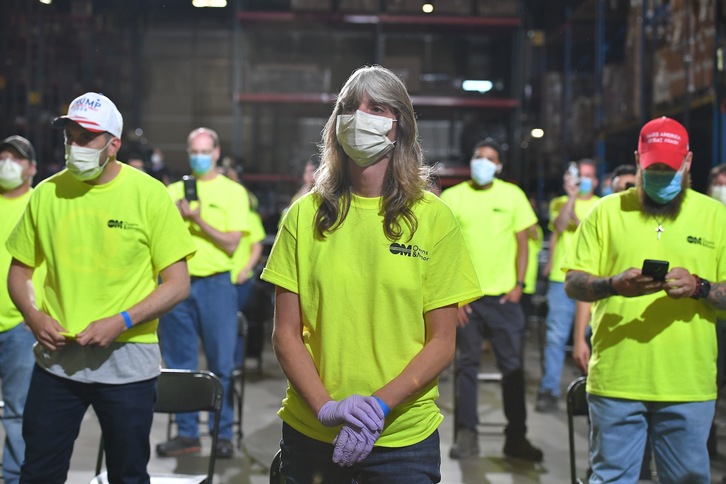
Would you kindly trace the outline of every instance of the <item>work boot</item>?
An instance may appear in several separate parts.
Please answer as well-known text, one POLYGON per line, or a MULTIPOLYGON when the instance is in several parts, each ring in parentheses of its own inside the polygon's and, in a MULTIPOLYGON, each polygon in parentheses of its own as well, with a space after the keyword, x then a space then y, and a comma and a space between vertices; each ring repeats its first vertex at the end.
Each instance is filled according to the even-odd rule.
POLYGON ((479 451, 478 434, 475 430, 467 428, 461 428, 457 430, 456 439, 456 443, 450 450, 449 456, 453 459, 464 459, 477 456, 479 455, 479 451))
POLYGON ((219 439, 216 446, 216 457, 220 459, 231 459, 234 455, 234 446, 231 440, 219 439))
POLYGON ((541 462, 543 459, 543 454, 541 450, 535 447, 523 436, 507 436, 503 450, 504 455, 511 458, 519 459, 534 462, 541 462))
POLYGON ((158 457, 173 457, 187 454, 196 453, 201 451, 201 444, 199 438, 194 438, 178 436, 166 442, 157 445, 156 450, 158 457))
POLYGON ((553 394, 550 390, 545 390, 544 392, 540 392, 538 395, 535 408, 536 411, 542 413, 547 413, 554 412, 558 410, 558 402, 559 398, 553 394))

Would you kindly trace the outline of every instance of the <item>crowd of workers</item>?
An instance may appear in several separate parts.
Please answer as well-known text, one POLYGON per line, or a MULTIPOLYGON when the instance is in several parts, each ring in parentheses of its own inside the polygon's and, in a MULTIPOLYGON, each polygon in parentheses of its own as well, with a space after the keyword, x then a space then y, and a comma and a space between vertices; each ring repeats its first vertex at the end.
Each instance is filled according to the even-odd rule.
MULTIPOLYGON (((547 454, 528 440, 523 347, 527 310, 538 279, 537 258, 546 232, 523 189, 499 178, 506 156, 493 138, 478 142, 470 156, 471 179, 434 194, 421 147, 414 109, 404 84, 389 69, 373 66, 357 69, 341 88, 302 186, 283 216, 260 280, 275 286, 272 347, 289 384, 278 415, 282 418, 280 472, 287 482, 440 482, 438 376, 453 363, 456 386, 454 460, 479 456, 477 377, 484 338, 489 339, 500 372, 503 408, 506 419, 504 456, 539 463, 547 454)), ((13 134, 0 142, 0 226, 3 287, 0 291, 0 369, 6 438, 2 469, 5 483, 65 483, 74 442, 87 408, 92 405, 102 428, 110 482, 148 483, 149 441, 157 376, 161 368, 198 369, 201 348, 208 368, 220 378, 224 389, 217 457, 233 457, 233 370, 245 361, 237 315, 247 305, 265 236, 254 197, 222 163, 217 132, 201 126, 187 137, 189 176, 170 184, 157 151, 148 162, 119 159, 124 118, 109 97, 90 92, 77 97, 51 125, 64 135, 66 169, 32 187, 38 164, 31 141, 13 134)), ((710 483, 708 442, 717 399, 717 321, 726 301, 726 164, 712 169, 707 195, 690 189, 690 171, 694 158, 684 126, 664 116, 642 126, 633 160, 599 181, 596 161, 584 159, 572 164, 563 177, 563 195, 550 201, 546 329, 542 375, 534 410, 549 413, 558 410, 566 348, 572 337, 572 357, 588 378, 591 483, 636 482, 653 457, 661 482, 710 483)), ((161 458, 201 451, 197 414, 179 414, 176 436, 154 449, 161 458)))

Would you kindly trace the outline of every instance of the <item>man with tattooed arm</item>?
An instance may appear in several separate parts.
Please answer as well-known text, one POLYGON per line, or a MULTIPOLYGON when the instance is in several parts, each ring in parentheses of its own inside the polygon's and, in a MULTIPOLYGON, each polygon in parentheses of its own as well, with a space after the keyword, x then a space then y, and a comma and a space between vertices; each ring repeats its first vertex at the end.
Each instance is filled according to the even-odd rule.
POLYGON ((592 321, 592 350, 587 387, 591 424, 590 461, 593 472, 590 483, 637 482, 646 439, 650 436, 660 481, 710 483, 707 439, 715 410, 717 346, 714 326, 718 310, 726 307, 726 209, 720 202, 689 189, 692 157, 685 128, 675 120, 664 117, 649 121, 641 130, 635 160, 638 170, 635 189, 602 198, 579 227, 562 268, 567 271, 565 288, 569 297, 594 303, 592 321), (646 259, 656 260, 655 265, 663 268, 663 279, 643 267, 646 259))

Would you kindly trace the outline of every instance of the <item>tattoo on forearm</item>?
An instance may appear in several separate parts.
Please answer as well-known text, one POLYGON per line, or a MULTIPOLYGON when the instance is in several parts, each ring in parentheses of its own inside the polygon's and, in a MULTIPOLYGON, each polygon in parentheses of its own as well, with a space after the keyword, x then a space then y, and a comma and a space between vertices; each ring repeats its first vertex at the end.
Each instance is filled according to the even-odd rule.
POLYGON ((726 282, 712 284, 710 292, 708 297, 708 301, 715 307, 719 309, 726 309, 726 282))
POLYGON ((579 301, 592 302, 614 295, 613 291, 609 283, 607 278, 596 277, 582 272, 576 272, 567 274, 566 283, 567 295, 579 301))

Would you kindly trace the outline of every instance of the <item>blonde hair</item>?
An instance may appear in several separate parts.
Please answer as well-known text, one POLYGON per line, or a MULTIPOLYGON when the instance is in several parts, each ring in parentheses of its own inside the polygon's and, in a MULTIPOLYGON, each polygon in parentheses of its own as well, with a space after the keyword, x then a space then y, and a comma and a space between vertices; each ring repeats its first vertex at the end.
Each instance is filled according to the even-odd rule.
POLYGON ((322 132, 322 140, 320 145, 321 161, 313 191, 322 200, 314 219, 317 235, 323 238, 341 225, 347 216, 351 201, 351 184, 347 170, 347 156, 337 139, 336 124, 338 115, 355 111, 366 95, 373 103, 389 106, 396 115, 397 123, 395 146, 385 174, 382 189, 382 199, 383 230, 389 240, 398 240, 404 235, 404 224, 413 236, 419 225, 411 207, 422 200, 430 182, 430 167, 423 165, 423 154, 418 138, 418 130, 411 100, 403 83, 393 72, 381 66, 376 65, 359 68, 351 75, 339 93, 334 109, 322 132))

